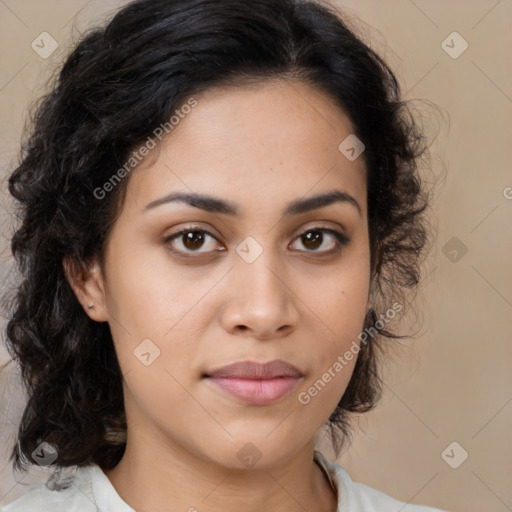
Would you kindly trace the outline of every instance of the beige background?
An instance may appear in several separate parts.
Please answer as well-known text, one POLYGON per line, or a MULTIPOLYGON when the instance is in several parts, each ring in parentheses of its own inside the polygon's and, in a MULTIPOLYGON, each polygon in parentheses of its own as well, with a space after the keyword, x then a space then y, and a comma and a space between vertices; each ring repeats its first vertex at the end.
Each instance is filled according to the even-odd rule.
MULTIPOLYGON (((437 241, 425 268, 423 287, 418 299, 419 317, 417 338, 404 343, 407 348, 394 351, 386 366, 386 395, 376 410, 360 420, 361 430, 340 460, 355 480, 374 486, 400 499, 461 512, 504 512, 512 510, 512 444, 509 439, 512 425, 512 265, 512 180, 512 65, 510 54, 512 47, 512 3, 508 0, 453 1, 387 0, 346 0, 336 3, 349 14, 360 17, 359 29, 371 46, 382 54, 396 71, 409 98, 424 98, 444 109, 447 118, 439 120, 439 134, 432 147, 432 166, 437 176, 447 170, 447 178, 436 194, 434 223, 438 231, 437 241), (441 43, 456 30, 470 46, 455 60, 443 48, 441 43), (458 461, 464 448, 470 457, 454 470, 442 458, 443 451, 455 440, 460 446, 449 452, 452 461, 458 461), (460 259, 461 246, 467 247, 467 253, 460 259)), ((76 38, 92 21, 101 22, 123 1, 108 0, 0 0, 0 159, 3 178, 15 163, 28 103, 38 97, 53 66, 65 55, 71 37, 76 38), (31 49, 31 42, 45 30, 59 42, 58 50, 46 61, 31 49)), ((10 502, 45 477, 43 470, 35 471, 16 484, 6 457, 24 403, 16 376, 11 370, 0 378, 0 505, 10 502)), ((4 181, 2 181, 1 218, 1 283, 10 278, 10 261, 7 243, 13 219, 4 181)), ((447 40, 449 45, 460 48, 460 42, 447 40)), ((329 447, 322 442, 322 447, 329 455, 329 447)))

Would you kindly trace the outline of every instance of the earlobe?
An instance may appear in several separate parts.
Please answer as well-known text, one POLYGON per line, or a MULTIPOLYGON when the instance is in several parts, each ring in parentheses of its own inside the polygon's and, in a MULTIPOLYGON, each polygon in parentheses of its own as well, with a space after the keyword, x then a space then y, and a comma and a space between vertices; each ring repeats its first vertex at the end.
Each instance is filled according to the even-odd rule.
POLYGON ((66 256, 63 260, 63 266, 66 277, 75 295, 89 317, 93 320, 100 322, 107 321, 108 317, 106 310, 105 303, 104 283, 98 263, 94 262, 86 267, 82 264, 66 256))

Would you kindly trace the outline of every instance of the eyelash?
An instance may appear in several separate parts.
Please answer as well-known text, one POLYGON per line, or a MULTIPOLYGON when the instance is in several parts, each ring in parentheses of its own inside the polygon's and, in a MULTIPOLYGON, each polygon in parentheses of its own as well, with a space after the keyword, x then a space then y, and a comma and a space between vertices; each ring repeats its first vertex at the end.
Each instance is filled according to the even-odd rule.
MULTIPOLYGON (((318 232, 330 234, 336 239, 336 247, 333 249, 325 251, 312 250, 298 251, 300 252, 326 254, 337 252, 343 247, 347 245, 350 241, 348 237, 342 233, 332 229, 323 227, 313 227, 307 229, 296 236, 295 239, 297 239, 309 232, 318 232)), ((218 242, 217 237, 208 230, 192 225, 185 228, 165 238, 163 242, 167 245, 175 239, 177 239, 186 233, 195 232, 199 232, 210 236, 218 242)), ((211 254, 211 252, 191 251, 186 252, 169 247, 170 251, 180 256, 185 257, 196 258, 199 256, 193 256, 194 254, 203 255, 211 254)), ((213 251, 217 253, 221 251, 213 251)))

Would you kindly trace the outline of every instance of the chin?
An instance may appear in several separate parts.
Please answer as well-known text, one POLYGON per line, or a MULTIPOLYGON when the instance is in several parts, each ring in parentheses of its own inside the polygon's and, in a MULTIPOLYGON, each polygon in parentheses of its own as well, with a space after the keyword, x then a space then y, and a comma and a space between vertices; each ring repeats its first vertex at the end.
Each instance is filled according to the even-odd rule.
POLYGON ((217 448, 213 454, 209 449, 209 453, 203 453, 203 457, 208 459, 215 464, 230 470, 240 469, 255 470, 266 470, 274 468, 285 463, 300 450, 303 446, 292 445, 278 436, 274 439, 267 438, 267 433, 252 436, 249 431, 245 435, 223 443, 216 444, 217 448))

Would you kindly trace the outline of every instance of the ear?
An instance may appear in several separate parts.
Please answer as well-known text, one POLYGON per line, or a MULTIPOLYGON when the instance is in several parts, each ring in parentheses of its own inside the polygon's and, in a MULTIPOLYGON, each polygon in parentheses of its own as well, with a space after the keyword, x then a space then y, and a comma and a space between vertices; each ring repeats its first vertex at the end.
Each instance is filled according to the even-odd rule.
POLYGON ((63 258, 63 266, 66 277, 78 300, 90 318, 98 322, 103 322, 108 320, 107 310, 105 304, 105 289, 103 276, 99 264, 95 260, 86 268, 80 263, 68 257, 63 258))

